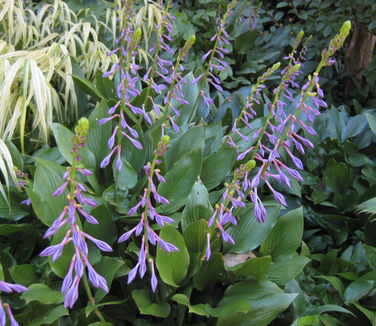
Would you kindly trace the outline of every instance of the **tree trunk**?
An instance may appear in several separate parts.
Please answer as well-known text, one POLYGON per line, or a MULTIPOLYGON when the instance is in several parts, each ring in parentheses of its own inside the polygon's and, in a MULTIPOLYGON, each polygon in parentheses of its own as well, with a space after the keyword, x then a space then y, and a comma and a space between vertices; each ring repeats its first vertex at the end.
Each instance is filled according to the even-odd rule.
MULTIPOLYGON (((362 78, 361 71, 368 66, 372 59, 373 51, 375 47, 376 39, 376 35, 373 35, 368 29, 367 25, 359 22, 355 22, 354 30, 352 36, 349 47, 346 53, 345 57, 345 61, 346 71, 354 77, 362 84, 362 78)), ((348 80, 346 87, 346 94, 349 89, 352 85, 352 81, 348 80)))

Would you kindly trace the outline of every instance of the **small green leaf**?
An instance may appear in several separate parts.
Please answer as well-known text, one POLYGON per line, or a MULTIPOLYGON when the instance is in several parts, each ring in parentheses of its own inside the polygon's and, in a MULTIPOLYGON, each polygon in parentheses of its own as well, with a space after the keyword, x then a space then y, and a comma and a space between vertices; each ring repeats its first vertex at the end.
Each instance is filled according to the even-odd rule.
POLYGON ((158 317, 165 318, 169 315, 170 311, 170 305, 167 303, 162 303, 158 304, 152 302, 149 296, 149 292, 147 290, 143 289, 141 290, 133 290, 132 293, 132 297, 133 299, 136 303, 139 309, 141 314, 143 314, 150 315, 158 317))
POLYGON ((170 147, 167 152, 165 156, 166 164, 167 168, 170 169, 180 160, 183 155, 189 152, 193 151, 202 150, 204 146, 204 141, 205 137, 204 131, 204 127, 195 127, 190 129, 179 137, 170 147))
POLYGON ((360 299, 366 295, 372 289, 373 285, 374 282, 370 280, 367 280, 359 278, 351 283, 346 289, 344 293, 344 299, 347 305, 353 301, 356 301, 360 299))
POLYGON ((28 264, 22 264, 20 265, 16 265, 9 268, 9 271, 15 283, 21 284, 25 286, 29 286, 34 283, 38 283, 38 278, 36 274, 36 268, 34 265, 28 264))
POLYGON ((44 284, 36 283, 29 286, 29 290, 26 292, 22 293, 22 298, 26 300, 27 303, 34 301, 38 301, 44 304, 55 304, 62 303, 64 300, 64 294, 63 294, 59 291, 53 290, 46 285, 44 284))
POLYGON ((161 211, 166 214, 171 214, 184 205, 191 190, 201 170, 202 158, 202 149, 197 149, 199 150, 192 151, 182 156, 173 166, 171 170, 169 170, 165 176, 166 182, 159 185, 158 189, 158 193, 166 198, 170 201, 170 205, 164 205, 161 207, 161 211))
POLYGON ((209 313, 206 311, 208 307, 208 304, 201 304, 191 305, 189 299, 186 295, 182 294, 175 294, 171 299, 179 304, 183 305, 187 307, 188 307, 189 313, 194 313, 198 315, 203 316, 209 317, 209 313))
POLYGON ((302 207, 296 209, 289 212, 278 219, 276 224, 273 228, 268 235, 266 239, 262 244, 259 252, 263 255, 271 255, 274 261, 278 256, 288 256, 294 254, 297 249, 300 245, 302 240, 303 232, 303 216, 302 207))
POLYGON ((167 284, 177 287, 179 283, 183 280, 187 273, 190 259, 188 251, 185 245, 184 239, 180 233, 172 226, 166 226, 161 229, 160 236, 163 240, 172 244, 177 247, 179 251, 169 253, 165 251, 158 245, 157 250, 156 261, 156 265, 158 269, 161 279, 167 284))
POLYGON ((76 75, 72 75, 75 84, 76 84, 87 94, 98 100, 100 100, 104 98, 104 97, 101 93, 94 85, 84 78, 80 77, 76 75))
POLYGON ((272 263, 266 275, 267 279, 272 281, 279 285, 284 285, 294 278, 300 273, 301 273, 304 267, 310 260, 309 258, 302 256, 296 256, 289 259, 284 259, 280 261, 272 263))
POLYGON ((213 210, 209 200, 209 195, 207 190, 199 178, 194 184, 190 194, 189 194, 185 208, 182 217, 182 224, 183 230, 192 223, 200 219, 207 220, 210 218, 213 213, 213 210))
POLYGON ((122 190, 131 189, 137 184, 137 178, 138 180, 137 172, 124 157, 121 157, 122 163, 122 167, 120 171, 117 169, 116 164, 116 160, 114 160, 113 165, 113 173, 115 181, 115 183, 118 189, 122 190))
POLYGON ((376 311, 372 311, 361 306, 360 304, 354 303, 354 304, 370 321, 372 325, 372 326, 376 326, 376 311))
POLYGON ((220 149, 204 159, 201 174, 201 179, 205 186, 210 190, 218 186, 224 179, 230 171, 234 163, 236 155, 236 149, 227 145, 222 145, 220 149))
POLYGON ((235 241, 235 245, 225 245, 225 250, 235 253, 247 253, 256 248, 265 240, 276 220, 279 214, 280 209, 280 205, 264 203, 267 213, 267 220, 263 223, 259 223, 253 215, 253 205, 249 205, 245 208, 241 208, 235 211, 235 216, 239 216, 239 220, 238 225, 234 226, 231 225, 228 229, 228 233, 232 236, 235 241))

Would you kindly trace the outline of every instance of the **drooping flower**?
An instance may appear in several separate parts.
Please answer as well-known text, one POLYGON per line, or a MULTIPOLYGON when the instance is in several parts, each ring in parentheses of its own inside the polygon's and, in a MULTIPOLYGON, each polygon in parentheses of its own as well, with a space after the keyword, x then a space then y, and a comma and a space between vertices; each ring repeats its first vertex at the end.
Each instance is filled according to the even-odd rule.
POLYGON ((73 154, 72 166, 67 169, 63 176, 65 182, 52 194, 55 196, 60 196, 69 189, 68 202, 59 216, 51 225, 44 235, 45 238, 52 236, 65 225, 69 225, 69 228, 60 243, 48 247, 39 254, 43 257, 51 256, 53 261, 57 260, 62 254, 65 246, 72 242, 74 251, 68 271, 63 281, 61 291, 65 294, 64 305, 67 308, 72 308, 78 298, 78 288, 86 266, 88 272, 89 280, 93 286, 100 288, 107 293, 108 289, 105 279, 97 273, 89 262, 87 240, 91 241, 99 250, 111 253, 112 249, 108 244, 101 240, 95 238, 82 230, 79 225, 79 220, 81 215, 89 224, 99 224, 98 220, 83 209, 84 204, 92 207, 96 207, 96 202, 92 199, 86 196, 86 187, 75 178, 76 172, 80 173, 84 176, 89 176, 93 172, 81 167, 76 167, 79 160, 78 151, 85 146, 85 137, 88 131, 88 119, 82 118, 78 122, 73 139, 72 156, 73 154))
POLYGON ((169 138, 167 135, 163 135, 157 146, 152 163, 147 163, 143 168, 147 177, 147 187, 144 189, 143 194, 137 204, 129 210, 128 215, 135 215, 138 211, 141 216, 138 224, 134 227, 120 236, 117 242, 122 242, 126 241, 132 236, 141 237, 141 246, 138 255, 138 262, 129 273, 127 282, 130 283, 136 278, 137 274, 143 279, 147 269, 147 260, 151 268, 151 287, 154 292, 157 286, 157 279, 155 275, 154 261, 149 252, 149 244, 154 245, 158 245, 164 250, 168 252, 178 251, 178 248, 172 244, 162 239, 152 227, 153 221, 162 227, 166 224, 174 222, 172 218, 163 215, 158 212, 153 203, 159 203, 163 205, 169 204, 168 199, 157 193, 155 177, 160 184, 166 181, 156 166, 160 161, 160 157, 164 155, 167 149, 169 138))

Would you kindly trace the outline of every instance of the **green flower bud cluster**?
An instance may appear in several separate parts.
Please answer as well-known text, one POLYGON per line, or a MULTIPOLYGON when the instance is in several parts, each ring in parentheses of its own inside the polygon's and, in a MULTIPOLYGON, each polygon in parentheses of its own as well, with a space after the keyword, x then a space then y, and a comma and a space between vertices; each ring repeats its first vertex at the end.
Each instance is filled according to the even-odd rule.
POLYGON ((75 154, 77 153, 79 149, 85 146, 85 138, 88 132, 89 128, 89 120, 84 117, 79 119, 78 123, 74 130, 75 134, 72 138, 73 147, 72 148, 72 153, 75 154))
POLYGON ((188 52, 191 48, 195 42, 196 41, 196 37, 193 33, 187 40, 185 44, 181 50, 180 55, 181 59, 185 57, 188 53, 188 52))
POLYGON ((156 152, 155 152, 158 156, 162 156, 166 153, 170 139, 171 138, 167 135, 163 135, 158 143, 156 152))
POLYGON ((327 58, 331 56, 338 50, 342 47, 345 40, 349 34, 351 29, 351 23, 350 21, 346 21, 342 26, 339 33, 331 40, 329 44, 329 48, 323 50, 322 55, 323 58, 327 58))
POLYGON ((130 47, 131 49, 135 49, 139 43, 141 39, 142 35, 142 31, 141 28, 139 28, 135 30, 131 38, 130 43, 130 47))

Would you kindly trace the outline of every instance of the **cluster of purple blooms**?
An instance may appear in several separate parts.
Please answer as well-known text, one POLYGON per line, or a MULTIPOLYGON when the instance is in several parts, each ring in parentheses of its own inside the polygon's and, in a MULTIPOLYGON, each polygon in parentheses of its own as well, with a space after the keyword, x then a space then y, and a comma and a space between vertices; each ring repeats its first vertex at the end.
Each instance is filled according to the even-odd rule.
MULTIPOLYGON (((23 172, 19 169, 16 167, 14 167, 14 171, 18 179, 17 186, 23 188, 29 184, 29 176, 28 174, 23 172)), ((30 206, 31 204, 31 200, 32 199, 28 198, 22 201, 21 202, 22 205, 30 206)))
POLYGON ((80 161, 78 154, 78 150, 83 147, 88 125, 87 119, 81 119, 76 130, 76 134, 73 138, 74 145, 72 151, 74 163, 69 167, 63 176, 64 183, 53 193, 53 197, 63 195, 66 189, 69 188, 68 201, 68 205, 64 207, 62 212, 45 233, 44 238, 51 237, 59 230, 66 225, 68 225, 68 230, 60 243, 48 247, 39 254, 43 257, 51 256, 53 262, 61 256, 66 245, 73 242, 74 253, 67 273, 63 281, 61 290, 65 295, 64 306, 67 308, 72 308, 78 298, 78 290, 81 279, 84 273, 85 267, 87 268, 89 281, 96 287, 108 292, 107 282, 102 276, 98 274, 90 263, 88 257, 88 248, 86 240, 90 240, 102 251, 111 253, 112 249, 108 244, 101 240, 95 238, 80 229, 80 215, 84 217, 87 222, 93 224, 99 224, 98 220, 84 210, 83 206, 95 207, 96 203, 94 200, 85 196, 86 189, 85 185, 76 180, 75 175, 77 171, 84 176, 91 176, 92 172, 84 168, 75 167, 80 161))
MULTIPOLYGON (((233 12, 233 9, 237 1, 232 1, 228 6, 226 12, 223 17, 218 24, 218 29, 217 33, 212 36, 210 40, 211 42, 215 42, 214 47, 202 56, 202 60, 204 61, 208 60, 208 67, 205 73, 200 74, 197 78, 194 79, 193 84, 198 83, 202 78, 204 81, 203 85, 204 87, 206 81, 210 84, 217 90, 222 92, 223 90, 220 79, 216 74, 216 71, 223 71, 229 66, 227 62, 223 60, 225 58, 225 54, 227 54, 231 51, 226 47, 230 44, 230 36, 227 32, 225 28, 228 16, 233 12)), ((204 90, 201 86, 200 94, 206 106, 209 107, 213 104, 213 100, 210 96, 206 95, 204 90)))
MULTIPOLYGON (((274 102, 268 105, 269 112, 264 126, 255 131, 249 122, 257 115, 252 107, 253 103, 260 103, 259 99, 266 79, 279 68, 279 64, 274 65, 262 76, 258 80, 253 88, 246 104, 240 115, 235 121, 232 128, 232 133, 238 135, 244 142, 251 142, 250 138, 239 131, 238 125, 241 121, 245 127, 252 130, 253 137, 257 139, 256 144, 250 146, 244 151, 240 152, 237 159, 242 160, 252 153, 250 160, 235 170, 232 183, 227 185, 220 205, 217 204, 213 215, 209 221, 209 227, 216 226, 225 242, 234 243, 233 239, 225 230, 225 225, 229 223, 236 225, 236 220, 232 214, 233 208, 246 206, 244 202, 248 194, 254 206, 254 216, 260 223, 265 221, 267 213, 260 197, 260 188, 263 183, 267 186, 277 202, 284 206, 288 205, 283 195, 272 186, 273 181, 291 188, 291 177, 300 182, 304 180, 298 170, 303 170, 303 162, 293 153, 294 149, 304 155, 306 147, 313 148, 312 142, 298 133, 300 129, 315 137, 316 131, 302 120, 298 114, 304 112, 307 120, 312 123, 315 117, 320 115, 320 108, 327 108, 327 104, 323 101, 324 93, 320 87, 318 73, 323 66, 331 65, 334 61, 328 57, 334 54, 337 49, 341 47, 350 29, 351 24, 345 25, 330 44, 329 50, 323 50, 322 61, 317 70, 301 88, 300 100, 295 101, 291 89, 300 87, 296 80, 300 73, 301 64, 293 56, 288 57, 290 61, 289 65, 283 71, 282 81, 274 91, 275 97, 274 102), (281 149, 287 154, 295 168, 290 167, 282 161, 281 149), (295 106, 295 111, 291 114, 286 113, 286 106, 295 106), (250 177, 249 172, 256 166, 256 161, 260 162, 259 168, 250 177), (285 98, 287 102, 282 101, 281 97, 285 98), (307 103, 308 97, 312 104, 307 103), (266 135, 267 141, 262 139, 266 135)), ((208 232, 206 258, 210 257, 210 236, 208 232)), ((235 140, 229 135, 226 141, 232 146, 236 146, 235 140)), ((302 37, 301 32, 298 37, 299 41, 294 45, 293 54, 302 37)), ((298 57, 304 59, 304 53, 298 57)))
POLYGON ((120 243, 126 241, 133 235, 137 237, 141 235, 141 245, 138 256, 138 262, 128 274, 128 284, 132 282, 139 272, 140 278, 143 278, 147 269, 147 260, 151 267, 151 288, 155 293, 158 282, 155 275, 154 260, 149 254, 149 243, 154 246, 157 244, 164 250, 168 252, 178 251, 177 247, 161 238, 151 226, 149 221, 155 221, 161 228, 167 223, 171 223, 175 222, 172 218, 159 214, 153 203, 165 205, 169 204, 168 199, 157 193, 157 187, 154 181, 154 176, 161 183, 166 183, 164 177, 160 174, 160 170, 155 168, 155 165, 161 163, 160 157, 166 152, 169 139, 165 134, 162 138, 155 153, 153 163, 147 163, 143 168, 147 177, 147 185, 138 203, 129 210, 128 215, 131 216, 141 211, 141 217, 139 223, 130 230, 121 235, 118 241, 120 243))
MULTIPOLYGON (((5 326, 7 318, 6 313, 7 313, 9 318, 10 324, 10 326, 19 326, 18 322, 15 319, 12 312, 10 307, 8 303, 3 303, 1 299, 0 300, 0 326, 5 326)), ((24 292, 28 291, 28 288, 24 286, 17 284, 12 284, 4 281, 0 281, 0 291, 7 293, 17 292, 18 293, 24 292)))

